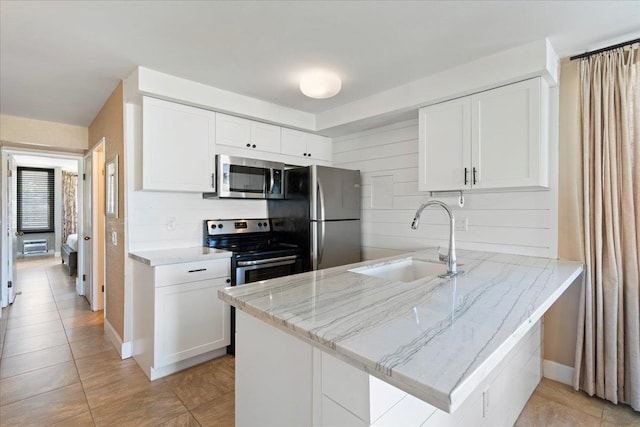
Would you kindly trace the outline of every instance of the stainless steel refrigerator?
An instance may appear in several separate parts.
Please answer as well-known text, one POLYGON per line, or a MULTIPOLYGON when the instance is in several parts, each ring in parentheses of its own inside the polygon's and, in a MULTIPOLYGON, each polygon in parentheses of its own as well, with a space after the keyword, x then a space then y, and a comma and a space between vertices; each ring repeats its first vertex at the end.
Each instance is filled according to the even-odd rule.
POLYGON ((361 261, 361 240, 360 217, 361 198, 360 189, 360 171, 313 165, 308 167, 285 170, 285 200, 268 200, 269 215, 272 220, 273 230, 282 234, 285 238, 298 245, 305 251, 305 270, 316 270, 361 261))

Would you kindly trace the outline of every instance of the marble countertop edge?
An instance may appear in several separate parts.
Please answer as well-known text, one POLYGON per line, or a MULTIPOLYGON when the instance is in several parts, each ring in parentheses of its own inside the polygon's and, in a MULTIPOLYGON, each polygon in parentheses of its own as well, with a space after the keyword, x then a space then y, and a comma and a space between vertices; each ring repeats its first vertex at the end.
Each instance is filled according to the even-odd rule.
POLYGON ((129 252, 129 258, 153 267, 157 266, 181 263, 203 261, 217 259, 231 258, 232 252, 206 247, 187 247, 185 248, 179 248, 139 251, 129 252))

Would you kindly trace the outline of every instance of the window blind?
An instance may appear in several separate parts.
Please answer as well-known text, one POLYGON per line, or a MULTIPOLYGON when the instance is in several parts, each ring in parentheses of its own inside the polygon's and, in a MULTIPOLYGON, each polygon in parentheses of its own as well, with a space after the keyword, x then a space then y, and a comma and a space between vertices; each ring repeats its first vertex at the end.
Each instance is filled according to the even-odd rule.
POLYGON ((54 170, 50 169, 21 167, 17 167, 17 222, 18 230, 25 233, 54 232, 54 170))

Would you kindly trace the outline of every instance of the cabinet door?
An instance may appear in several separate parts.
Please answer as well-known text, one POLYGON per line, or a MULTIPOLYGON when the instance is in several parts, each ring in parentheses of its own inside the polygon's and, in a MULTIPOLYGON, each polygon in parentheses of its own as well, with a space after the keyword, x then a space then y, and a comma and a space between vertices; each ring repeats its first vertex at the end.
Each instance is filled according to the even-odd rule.
POLYGON ((296 130, 283 128, 281 131, 281 150, 282 154, 303 157, 307 157, 307 139, 305 133, 296 130))
POLYGON ((471 101, 468 96, 419 109, 419 191, 434 191, 466 189, 470 188, 471 141, 471 101))
POLYGON ((258 122, 251 121, 251 148, 257 150, 275 153, 280 153, 281 145, 281 138, 280 127, 258 122))
POLYGON ((546 167, 547 162, 546 135, 541 135, 541 80, 537 78, 472 95, 472 156, 473 166, 476 170, 476 181, 473 188, 502 188, 546 185, 547 178, 546 167))
POLYGON ((230 309, 228 304, 222 302, 218 297, 218 290, 228 285, 225 278, 218 278, 156 288, 156 296, 155 319, 156 329, 155 368, 160 367, 227 346, 230 342, 230 309))
POLYGON ((332 139, 325 137, 307 133, 291 129, 282 128, 281 135, 281 150, 282 154, 310 159, 309 164, 314 163, 313 160, 328 162, 332 161, 332 139))
POLYGON ((332 140, 329 138, 323 136, 311 134, 307 134, 307 157, 316 160, 328 161, 329 163, 332 159, 332 140))
POLYGON ((251 136, 251 121, 246 119, 241 118, 218 113, 216 116, 216 144, 221 145, 235 146, 241 148, 246 148, 252 144, 250 144, 251 136))
POLYGON ((147 97, 143 97, 142 174, 142 188, 149 190, 200 192, 211 190, 211 174, 214 168, 215 132, 215 113, 213 112, 147 97))

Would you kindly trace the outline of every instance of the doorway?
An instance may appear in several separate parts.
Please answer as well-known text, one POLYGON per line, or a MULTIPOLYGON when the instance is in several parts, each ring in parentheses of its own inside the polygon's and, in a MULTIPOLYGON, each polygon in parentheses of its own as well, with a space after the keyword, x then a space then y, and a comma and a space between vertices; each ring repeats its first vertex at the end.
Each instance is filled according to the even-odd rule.
MULTIPOLYGON (((101 261, 92 271, 92 277, 98 277, 92 283, 101 287, 104 283, 104 219, 97 213, 105 211, 100 206, 100 199, 104 204, 104 197, 100 197, 101 186, 104 186, 103 179, 95 179, 95 189, 90 186, 90 191, 95 193, 96 208, 88 206, 90 216, 95 208, 96 226, 91 232, 86 233, 84 224, 87 208, 83 202, 85 186, 83 180, 85 161, 81 155, 48 151, 2 147, 0 151, 2 168, 1 191, 1 219, 3 226, 0 253, 1 270, 0 275, 0 286, 1 306, 5 307, 13 301, 20 291, 19 271, 16 271, 16 256, 27 256, 24 249, 25 236, 19 236, 16 229, 16 190, 17 168, 21 166, 27 166, 43 168, 51 168, 56 170, 56 199, 55 230, 50 236, 33 239, 31 234, 27 240, 39 240, 40 244, 28 243, 29 248, 37 248, 41 254, 45 251, 55 257, 61 257, 63 244, 69 243, 67 234, 77 234, 77 272, 75 279, 77 293, 86 297, 93 311, 104 308, 104 292, 96 292, 92 286, 91 299, 86 296, 83 278, 86 274, 83 270, 85 258, 85 236, 96 248, 95 257, 101 261), (69 232, 63 236, 62 199, 62 170, 74 170, 78 177, 76 189, 76 198, 77 216, 74 233, 69 232)), ((104 145, 101 146, 102 154, 96 154, 96 171, 100 172, 105 166, 99 167, 100 161, 104 166, 104 145)), ((88 260, 94 260, 93 256, 88 260)))

